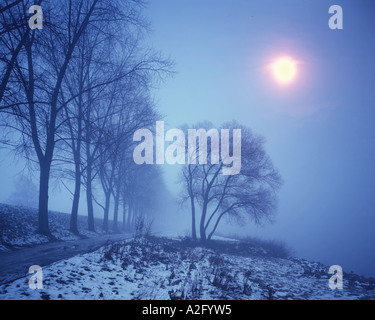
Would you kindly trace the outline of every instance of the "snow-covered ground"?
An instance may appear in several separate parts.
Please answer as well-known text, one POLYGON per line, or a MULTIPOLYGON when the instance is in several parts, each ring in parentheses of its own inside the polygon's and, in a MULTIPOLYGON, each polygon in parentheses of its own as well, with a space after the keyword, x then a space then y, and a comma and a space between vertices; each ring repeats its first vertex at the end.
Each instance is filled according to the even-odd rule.
POLYGON ((10 283, 0 286, 0 299, 123 299, 152 300, 177 299, 200 300, 234 299, 239 300, 266 299, 375 299, 375 280, 368 279, 352 274, 344 274, 344 289, 332 291, 328 285, 329 276, 328 267, 321 264, 300 259, 275 258, 263 249, 240 243, 217 241, 211 247, 201 247, 185 239, 155 238, 126 240, 110 244, 94 252, 79 255, 69 259, 51 264, 43 269, 43 289, 30 290, 28 282, 31 275, 22 278, 10 283))
MULTIPOLYGON (((21 272, 18 276, 24 276, 13 281, 0 285, 0 300, 19 299, 98 299, 149 300, 182 299, 194 300, 257 299, 375 299, 375 279, 367 279, 351 273, 344 273, 344 289, 333 291, 328 286, 329 277, 328 266, 300 259, 288 258, 286 250, 274 243, 266 243, 254 240, 247 241, 217 237, 204 247, 176 233, 164 234, 152 237, 124 240, 107 245, 93 252, 80 254, 67 259, 57 258, 50 261, 58 261, 43 267, 43 289, 29 289, 29 279, 33 275, 21 272)), ((16 254, 18 248, 32 246, 51 241, 47 237, 36 234, 37 210, 0 204, 0 252, 4 255, 16 254)), ((75 240, 82 244, 80 238, 69 232, 69 214, 50 212, 50 229, 55 238, 61 240, 75 240)), ((91 238, 99 235, 87 231, 87 218, 79 216, 78 227, 81 234, 91 238)), ((97 220, 97 229, 100 230, 101 221, 97 220)))
MULTIPOLYGON (((26 208, 21 206, 15 206, 4 204, 0 204, 0 252, 12 250, 17 248, 30 246, 49 242, 50 238, 35 232, 37 228, 38 214, 37 209, 26 208)), ((51 232, 54 237, 59 240, 75 240, 80 238, 69 231, 70 215, 68 214, 56 212, 49 212, 49 223, 51 232)), ((89 237, 97 236, 99 233, 94 233, 87 230, 87 217, 78 216, 78 229, 81 235, 89 237)), ((101 221, 97 219, 97 229, 100 234, 101 231, 101 221)))

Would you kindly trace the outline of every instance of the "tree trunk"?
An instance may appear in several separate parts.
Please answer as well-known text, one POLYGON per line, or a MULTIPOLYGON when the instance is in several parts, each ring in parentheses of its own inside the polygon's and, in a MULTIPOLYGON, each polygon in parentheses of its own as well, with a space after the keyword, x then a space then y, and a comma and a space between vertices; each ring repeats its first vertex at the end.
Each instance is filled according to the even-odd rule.
MULTIPOLYGON (((210 191, 220 171, 222 166, 221 165, 216 171, 213 177, 209 183, 207 181, 207 187, 203 195, 203 201, 202 214, 200 224, 200 230, 201 242, 205 243, 207 240, 206 231, 207 227, 205 226, 205 222, 208 208, 210 191)), ((207 179, 207 175, 205 178, 207 179)))
POLYGON ((207 210, 207 202, 205 199, 202 210, 202 214, 200 222, 200 234, 201 242, 205 243, 207 240, 206 233, 205 222, 207 210))
POLYGON ((195 211, 195 207, 194 198, 193 197, 189 198, 191 199, 191 203, 192 217, 192 239, 195 240, 197 239, 196 228, 196 222, 195 211))
POLYGON ((78 228, 77 224, 78 216, 79 203, 81 187, 81 179, 80 164, 76 162, 75 169, 75 188, 72 207, 70 223, 70 231, 76 234, 78 234, 78 228))
POLYGON ((49 228, 48 214, 49 186, 49 182, 50 170, 51 162, 47 161, 40 161, 40 174, 39 197, 39 207, 38 224, 38 228, 37 232, 47 236, 51 236, 49 228))
POLYGON ((87 178, 86 187, 86 195, 88 219, 88 230, 91 231, 95 232, 94 213, 93 204, 92 183, 92 160, 90 150, 90 143, 91 133, 90 126, 86 124, 86 162, 87 160, 86 166, 87 164, 86 171, 87 178))
POLYGON ((197 239, 196 228, 195 206, 194 194, 193 185, 193 174, 191 170, 191 166, 189 164, 188 169, 189 174, 187 182, 188 186, 188 190, 191 203, 192 221, 192 239, 195 240, 197 239))
POLYGON ((93 205, 92 188, 92 179, 91 174, 92 174, 90 165, 87 168, 87 180, 86 191, 88 219, 88 230, 91 231, 95 232, 94 213, 93 205))
MULTIPOLYGON (((70 231, 78 235, 78 228, 77 224, 79 204, 81 188, 81 155, 82 133, 83 111, 83 98, 80 94, 78 101, 77 133, 76 147, 74 141, 74 131, 71 123, 69 119, 68 123, 71 131, 71 136, 73 140, 72 145, 72 149, 74 158, 75 170, 75 188, 73 201, 71 215, 70 227, 70 231)), ((83 82, 84 82, 83 69, 81 67, 80 74, 79 89, 81 93, 84 87, 83 82)))
POLYGON ((119 232, 118 227, 118 221, 119 205, 119 196, 116 196, 114 200, 114 213, 113 224, 113 228, 115 232, 119 232))
POLYGON ((226 213, 222 213, 222 215, 221 213, 217 220, 212 231, 211 232, 208 237, 208 240, 212 240, 211 239, 216 230, 218 226, 220 221, 224 215, 226 213))

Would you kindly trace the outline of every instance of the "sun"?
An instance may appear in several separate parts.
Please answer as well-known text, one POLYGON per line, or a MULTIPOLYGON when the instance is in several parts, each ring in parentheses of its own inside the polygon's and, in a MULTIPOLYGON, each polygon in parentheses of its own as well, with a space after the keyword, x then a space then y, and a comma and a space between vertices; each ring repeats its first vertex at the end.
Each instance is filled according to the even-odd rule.
POLYGON ((288 84, 294 80, 297 73, 297 69, 296 62, 292 59, 288 57, 278 58, 271 66, 272 70, 274 76, 277 81, 283 84, 288 84))

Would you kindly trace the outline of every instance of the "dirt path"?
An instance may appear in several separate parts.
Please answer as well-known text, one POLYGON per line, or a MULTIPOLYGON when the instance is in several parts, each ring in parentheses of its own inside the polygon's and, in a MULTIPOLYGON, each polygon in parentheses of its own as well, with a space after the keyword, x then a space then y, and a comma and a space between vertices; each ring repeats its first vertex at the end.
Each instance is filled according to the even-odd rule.
POLYGON ((69 258, 79 254, 94 251, 105 245, 109 241, 118 241, 131 238, 132 236, 128 234, 110 234, 91 238, 68 241, 47 243, 34 246, 30 248, 24 248, 9 252, 0 253, 0 284, 11 282, 28 274, 29 267, 33 265, 46 266, 54 262, 69 258))

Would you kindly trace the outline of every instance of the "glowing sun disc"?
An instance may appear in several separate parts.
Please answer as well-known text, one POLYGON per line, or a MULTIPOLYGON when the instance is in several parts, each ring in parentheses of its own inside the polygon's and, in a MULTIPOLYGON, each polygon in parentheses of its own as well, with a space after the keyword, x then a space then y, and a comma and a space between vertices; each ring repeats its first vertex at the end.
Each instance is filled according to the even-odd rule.
POLYGON ((285 84, 289 83, 295 78, 297 71, 296 62, 294 61, 290 58, 280 58, 273 63, 271 67, 272 67, 273 74, 276 79, 277 80, 281 83, 285 84))

